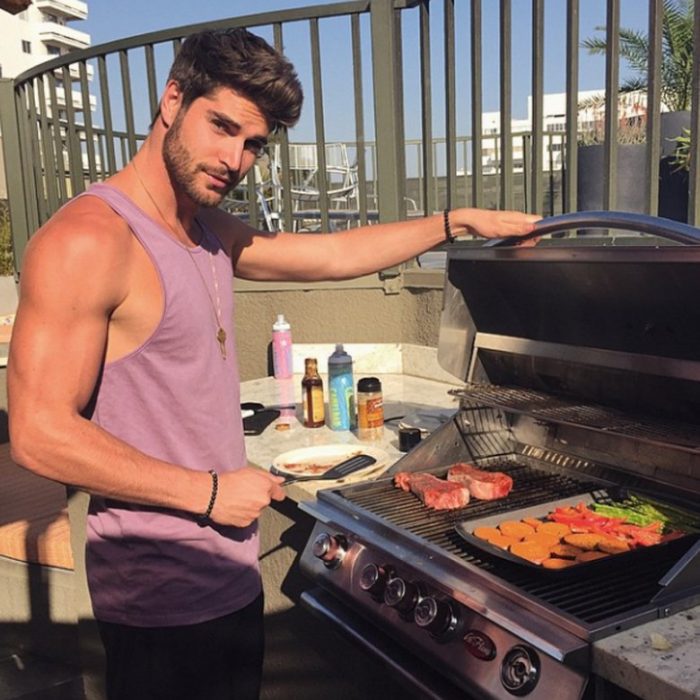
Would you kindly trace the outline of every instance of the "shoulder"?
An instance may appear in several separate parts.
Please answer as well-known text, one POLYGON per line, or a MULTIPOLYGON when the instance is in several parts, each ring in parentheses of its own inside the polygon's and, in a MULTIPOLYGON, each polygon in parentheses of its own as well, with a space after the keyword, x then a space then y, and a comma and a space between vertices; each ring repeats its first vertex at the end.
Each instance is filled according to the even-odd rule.
POLYGON ((22 284, 26 286, 35 283, 49 289, 54 285, 68 288, 72 283, 94 291, 99 287, 106 289, 111 288, 119 296, 117 289, 120 281, 124 279, 133 252, 134 238, 126 222, 103 201, 95 196, 82 196, 67 203, 31 237, 24 254, 21 273, 22 284))
POLYGON ((60 251, 62 260, 70 261, 84 256, 97 259, 108 257, 127 249, 132 237, 130 230, 126 222, 103 201, 95 196, 82 196, 67 203, 42 226, 30 239, 27 249, 27 256, 42 258, 60 251))
POLYGON ((264 236, 265 234, 253 228, 237 217, 219 208, 212 208, 201 211, 199 215, 202 221, 212 232, 216 234, 227 253, 235 261, 243 248, 250 246, 255 240, 257 236, 264 236))

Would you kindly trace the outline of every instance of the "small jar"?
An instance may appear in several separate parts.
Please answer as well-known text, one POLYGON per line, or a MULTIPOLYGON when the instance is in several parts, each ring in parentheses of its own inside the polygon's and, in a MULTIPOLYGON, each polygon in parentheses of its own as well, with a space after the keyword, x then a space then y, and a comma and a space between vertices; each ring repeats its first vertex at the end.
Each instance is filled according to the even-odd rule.
POLYGON ((358 438, 365 440, 376 440, 383 438, 384 428, 384 418, 382 388, 380 380, 375 377, 366 377, 359 380, 357 386, 358 432, 358 438))

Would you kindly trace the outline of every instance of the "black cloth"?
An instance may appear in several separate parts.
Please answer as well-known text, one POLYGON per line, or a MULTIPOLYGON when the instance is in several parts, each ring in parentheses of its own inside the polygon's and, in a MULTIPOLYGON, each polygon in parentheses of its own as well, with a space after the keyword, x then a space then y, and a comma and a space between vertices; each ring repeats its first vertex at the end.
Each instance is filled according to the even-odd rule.
POLYGON ((254 602, 241 610, 226 616, 195 625, 171 627, 143 628, 97 621, 106 653, 106 683, 108 700, 258 700, 260 692, 264 643, 263 620, 263 598, 262 594, 254 602))

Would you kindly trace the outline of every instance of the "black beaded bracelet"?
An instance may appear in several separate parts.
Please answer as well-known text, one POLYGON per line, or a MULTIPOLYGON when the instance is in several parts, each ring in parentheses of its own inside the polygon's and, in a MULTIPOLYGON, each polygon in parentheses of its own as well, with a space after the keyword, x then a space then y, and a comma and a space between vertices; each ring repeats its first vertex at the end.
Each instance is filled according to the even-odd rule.
POLYGON ((205 512, 197 517, 200 525, 204 525, 209 520, 215 503, 218 492, 218 473, 212 469, 207 472, 212 476, 212 488, 209 502, 205 512))
POLYGON ((445 209, 443 213, 444 227, 444 232, 446 240, 450 243, 454 243, 456 237, 452 233, 449 218, 450 209, 445 209))

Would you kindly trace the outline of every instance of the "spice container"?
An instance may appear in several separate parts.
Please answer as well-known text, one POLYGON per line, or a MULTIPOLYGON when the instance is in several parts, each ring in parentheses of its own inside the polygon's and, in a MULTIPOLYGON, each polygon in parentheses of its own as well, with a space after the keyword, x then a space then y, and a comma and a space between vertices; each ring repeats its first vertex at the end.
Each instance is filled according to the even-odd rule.
POLYGON ((382 389, 380 380, 375 377, 366 377, 358 380, 357 391, 358 421, 358 438, 365 440, 373 440, 380 439, 383 435, 384 418, 382 389))
POLYGON ((323 382, 318 372, 317 358, 305 358, 305 374, 302 380, 303 425, 310 428, 320 427, 324 425, 325 421, 323 390, 323 382))
POLYGON ((408 452, 419 443, 421 442, 422 436, 420 429, 408 427, 401 427, 399 430, 399 450, 402 452, 408 452))
POLYGON ((344 349, 342 344, 337 344, 335 350, 328 359, 328 389, 329 393, 328 406, 328 427, 333 430, 352 430, 355 426, 355 400, 352 369, 352 358, 344 349))

